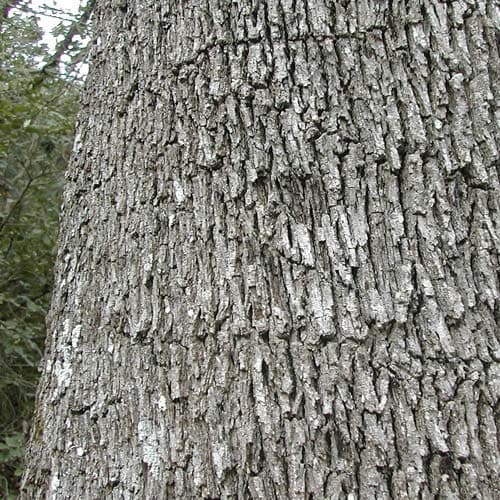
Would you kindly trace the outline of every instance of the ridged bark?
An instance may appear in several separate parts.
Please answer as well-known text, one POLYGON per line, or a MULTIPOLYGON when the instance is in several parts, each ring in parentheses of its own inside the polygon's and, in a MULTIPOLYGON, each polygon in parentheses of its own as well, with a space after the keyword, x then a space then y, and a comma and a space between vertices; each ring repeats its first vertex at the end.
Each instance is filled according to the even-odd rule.
POLYGON ((498 482, 499 315, 499 133, 495 102, 499 100, 498 13, 492 1, 217 0, 97 0, 91 71, 86 84, 73 159, 68 171, 47 350, 24 483, 22 499, 249 498, 278 499, 500 498, 498 482))

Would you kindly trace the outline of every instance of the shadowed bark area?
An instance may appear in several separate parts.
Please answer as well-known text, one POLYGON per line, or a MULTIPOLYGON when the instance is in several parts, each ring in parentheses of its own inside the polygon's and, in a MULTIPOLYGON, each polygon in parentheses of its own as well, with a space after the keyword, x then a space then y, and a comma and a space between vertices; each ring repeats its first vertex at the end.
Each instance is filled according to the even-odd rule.
POLYGON ((48 347, 21 499, 107 498, 402 499, 498 498, 497 408, 499 392, 499 133, 494 100, 499 98, 498 13, 492 2, 271 0, 97 1, 92 68, 87 82, 73 158, 68 171, 48 347))

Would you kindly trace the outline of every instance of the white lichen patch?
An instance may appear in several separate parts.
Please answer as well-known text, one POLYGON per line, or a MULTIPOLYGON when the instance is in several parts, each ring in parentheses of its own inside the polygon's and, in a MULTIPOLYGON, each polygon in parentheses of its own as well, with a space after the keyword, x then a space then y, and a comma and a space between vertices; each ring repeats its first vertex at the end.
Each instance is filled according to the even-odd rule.
POLYGON ((177 180, 175 180, 174 183, 174 187, 175 197, 178 204, 182 204, 183 203, 185 199, 185 195, 182 184, 177 180))
POLYGON ((143 462, 149 465, 152 476, 156 479, 160 476, 160 454, 159 437, 157 431, 153 426, 152 422, 145 420, 141 420, 138 424, 138 440, 142 445, 143 457, 142 455, 143 462))
POLYGON ((222 478, 224 475, 224 473, 230 463, 229 458, 229 451, 224 443, 217 443, 212 451, 212 459, 215 471, 218 478, 222 478))
POLYGON ((73 328, 71 341, 73 349, 76 349, 78 345, 80 338, 82 327, 80 323, 73 328))
POLYGON ((158 407, 160 411, 165 411, 167 406, 166 403, 167 403, 166 399, 164 395, 161 395, 158 400, 157 403, 158 407))
POLYGON ((151 253, 150 253, 144 257, 144 271, 147 273, 151 272, 153 267, 154 255, 151 253))
POLYGON ((73 146, 73 153, 77 153, 81 151, 82 149, 81 133, 79 130, 75 135, 73 146))
POLYGON ((296 238, 301 252, 302 258, 303 263, 308 266, 313 267, 315 261, 308 228, 303 224, 297 224, 294 228, 296 238))
POLYGON ((72 371, 71 360, 64 359, 63 361, 57 360, 54 366, 54 374, 56 378, 58 390, 65 389, 69 386, 70 378, 71 380, 72 371))
POLYGON ((57 473, 56 473, 51 477, 50 481, 49 492, 48 498, 56 498, 57 490, 59 489, 60 483, 59 477, 57 473))
POLYGON ((71 329, 70 324, 71 326, 71 322, 69 319, 65 319, 63 323, 63 330, 62 334, 60 338, 61 340, 65 340, 68 336, 70 332, 71 329))
POLYGON ((62 395, 69 386, 73 371, 73 364, 75 353, 81 337, 82 325, 78 323, 73 329, 71 326, 71 321, 67 318, 63 324, 63 328, 61 334, 54 333, 58 340, 57 353, 56 361, 49 363, 48 361, 46 369, 53 372, 57 388, 55 395, 56 399, 62 395))

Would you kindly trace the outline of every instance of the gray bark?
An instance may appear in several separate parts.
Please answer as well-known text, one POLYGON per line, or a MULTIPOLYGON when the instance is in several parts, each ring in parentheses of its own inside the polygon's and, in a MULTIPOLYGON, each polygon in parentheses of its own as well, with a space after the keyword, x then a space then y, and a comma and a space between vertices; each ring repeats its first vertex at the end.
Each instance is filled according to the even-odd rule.
POLYGON ((491 1, 386 0, 360 1, 97 0, 92 65, 86 85, 73 158, 68 171, 47 350, 21 499, 243 498, 283 499, 500 498, 498 483, 499 313, 499 138, 497 102, 499 97, 498 12, 491 1))

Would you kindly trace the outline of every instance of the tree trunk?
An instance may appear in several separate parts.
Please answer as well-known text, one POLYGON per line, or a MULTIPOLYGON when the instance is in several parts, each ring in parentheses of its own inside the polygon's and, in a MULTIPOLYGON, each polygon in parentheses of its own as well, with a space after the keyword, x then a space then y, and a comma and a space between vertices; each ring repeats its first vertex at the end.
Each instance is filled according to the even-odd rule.
POLYGON ((500 85, 496 36, 500 20, 492 2, 417 0, 356 1, 97 0, 91 71, 86 84, 73 159, 68 172, 47 351, 21 499, 250 498, 274 499, 499 498, 497 440, 499 383, 499 132, 494 112, 500 85))

